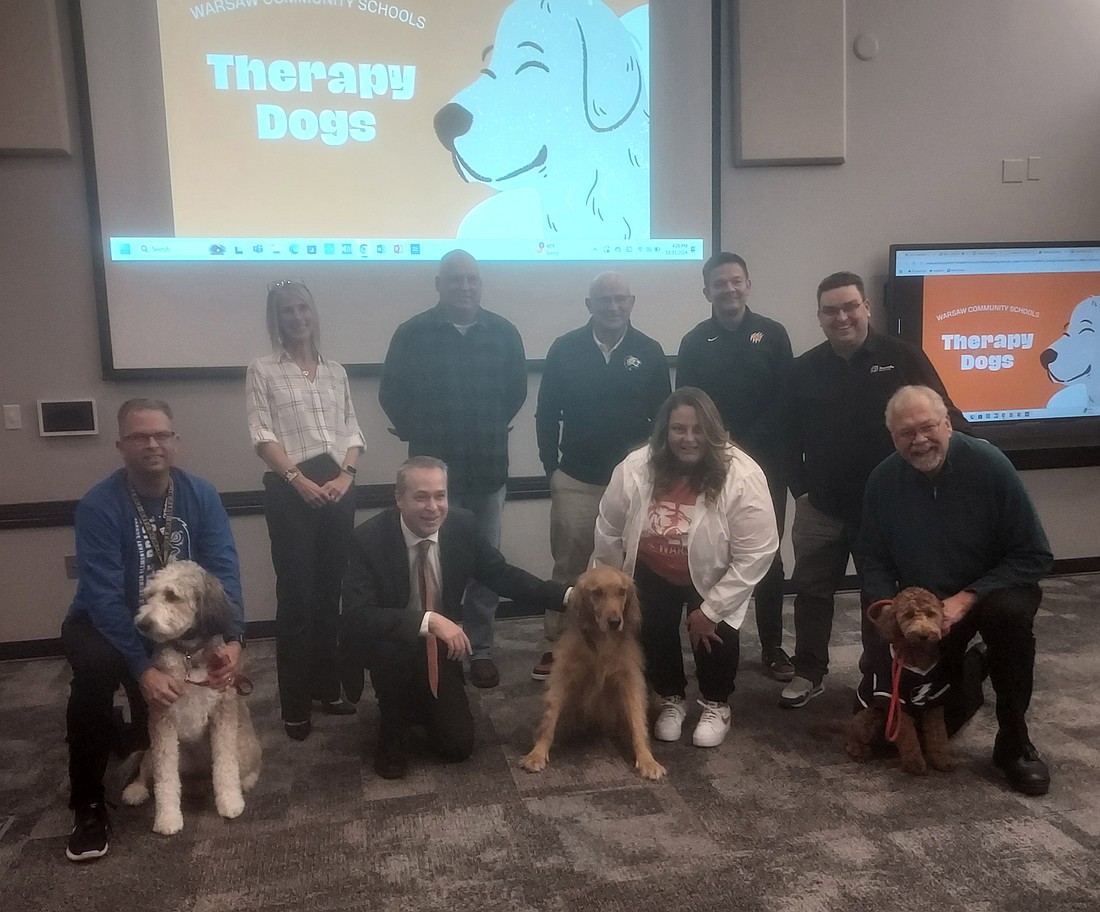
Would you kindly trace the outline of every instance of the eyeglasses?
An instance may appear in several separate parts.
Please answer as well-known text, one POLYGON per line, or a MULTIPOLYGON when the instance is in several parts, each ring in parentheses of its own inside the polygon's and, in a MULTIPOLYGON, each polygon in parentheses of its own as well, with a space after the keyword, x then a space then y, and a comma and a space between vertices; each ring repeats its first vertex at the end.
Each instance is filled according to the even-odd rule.
POLYGON ((171 431, 162 431, 153 433, 133 433, 126 435, 121 438, 123 442, 134 444, 145 444, 148 440, 152 440, 159 444, 165 444, 172 440, 177 436, 175 432, 171 431))
POLYGON ((819 315, 826 319, 836 319, 842 313, 848 316, 852 316, 866 303, 866 299, 859 299, 861 300, 850 301, 838 306, 819 306, 819 315))
POLYGON ((624 306, 634 302, 634 295, 629 295, 617 294, 615 295, 608 295, 595 297, 590 299, 592 304, 599 306, 611 306, 609 305, 624 306))
POLYGON ((945 419, 941 419, 934 422, 927 422, 916 427, 900 429, 894 433, 894 437, 905 442, 913 442, 919 436, 927 438, 932 437, 942 425, 945 419))

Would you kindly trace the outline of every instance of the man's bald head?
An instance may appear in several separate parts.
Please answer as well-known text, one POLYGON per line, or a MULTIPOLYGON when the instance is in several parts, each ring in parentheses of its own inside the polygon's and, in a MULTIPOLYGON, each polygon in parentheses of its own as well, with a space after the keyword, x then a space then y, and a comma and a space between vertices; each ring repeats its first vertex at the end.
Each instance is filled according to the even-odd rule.
POLYGON ((440 261, 439 270, 435 280, 435 286, 439 296, 439 305, 446 319, 459 324, 469 324, 476 321, 481 302, 482 286, 478 263, 474 257, 464 250, 458 249, 448 252, 440 261))
POLYGON ((606 345, 613 345, 622 337, 628 327, 635 299, 627 279, 619 273, 608 271, 599 274, 592 280, 586 300, 586 306, 592 317, 592 327, 598 339, 606 345))

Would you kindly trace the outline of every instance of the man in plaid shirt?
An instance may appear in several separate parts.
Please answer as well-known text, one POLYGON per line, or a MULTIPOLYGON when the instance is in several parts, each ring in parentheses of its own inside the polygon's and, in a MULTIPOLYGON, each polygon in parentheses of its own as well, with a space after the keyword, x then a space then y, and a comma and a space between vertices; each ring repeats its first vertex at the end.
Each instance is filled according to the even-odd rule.
MULTIPOLYGON (((448 463, 450 504, 470 509, 476 516, 480 531, 492 546, 499 549, 501 516, 508 473, 508 435, 511 423, 527 395, 526 359, 521 338, 513 323, 480 307, 482 285, 477 261, 465 251, 455 250, 443 256, 435 282, 439 303, 400 325, 392 338, 383 368, 378 398, 398 437, 409 444, 408 456, 431 455, 448 463)), ((464 629, 471 642, 470 677, 475 686, 486 688, 498 685, 500 676, 492 659, 493 622, 498 596, 474 582, 465 594, 464 629)))

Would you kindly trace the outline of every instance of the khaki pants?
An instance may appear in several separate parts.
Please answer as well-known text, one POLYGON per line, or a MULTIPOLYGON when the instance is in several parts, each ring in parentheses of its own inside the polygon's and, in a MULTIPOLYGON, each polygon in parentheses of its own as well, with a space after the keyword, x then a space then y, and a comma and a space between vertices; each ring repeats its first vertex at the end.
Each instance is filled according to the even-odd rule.
MULTIPOLYGON (((552 579, 571 585, 578 576, 586 570, 594 547, 594 527, 605 486, 583 483, 557 469, 550 478, 551 500, 550 529, 550 543, 554 564, 552 579)), ((544 629, 547 640, 554 642, 560 635, 564 620, 564 612, 548 611, 544 615, 544 629)))

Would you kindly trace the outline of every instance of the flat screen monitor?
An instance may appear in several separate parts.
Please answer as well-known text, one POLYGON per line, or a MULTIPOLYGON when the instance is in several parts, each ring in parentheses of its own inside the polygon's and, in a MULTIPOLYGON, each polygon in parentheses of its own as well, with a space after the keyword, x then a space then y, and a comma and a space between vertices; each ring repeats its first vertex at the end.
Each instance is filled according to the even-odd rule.
POLYGON ((953 400, 981 435, 1006 449, 1062 449, 1100 445, 1100 241, 1076 242, 966 243, 892 245, 885 305, 898 335, 921 347, 936 368, 953 400))

